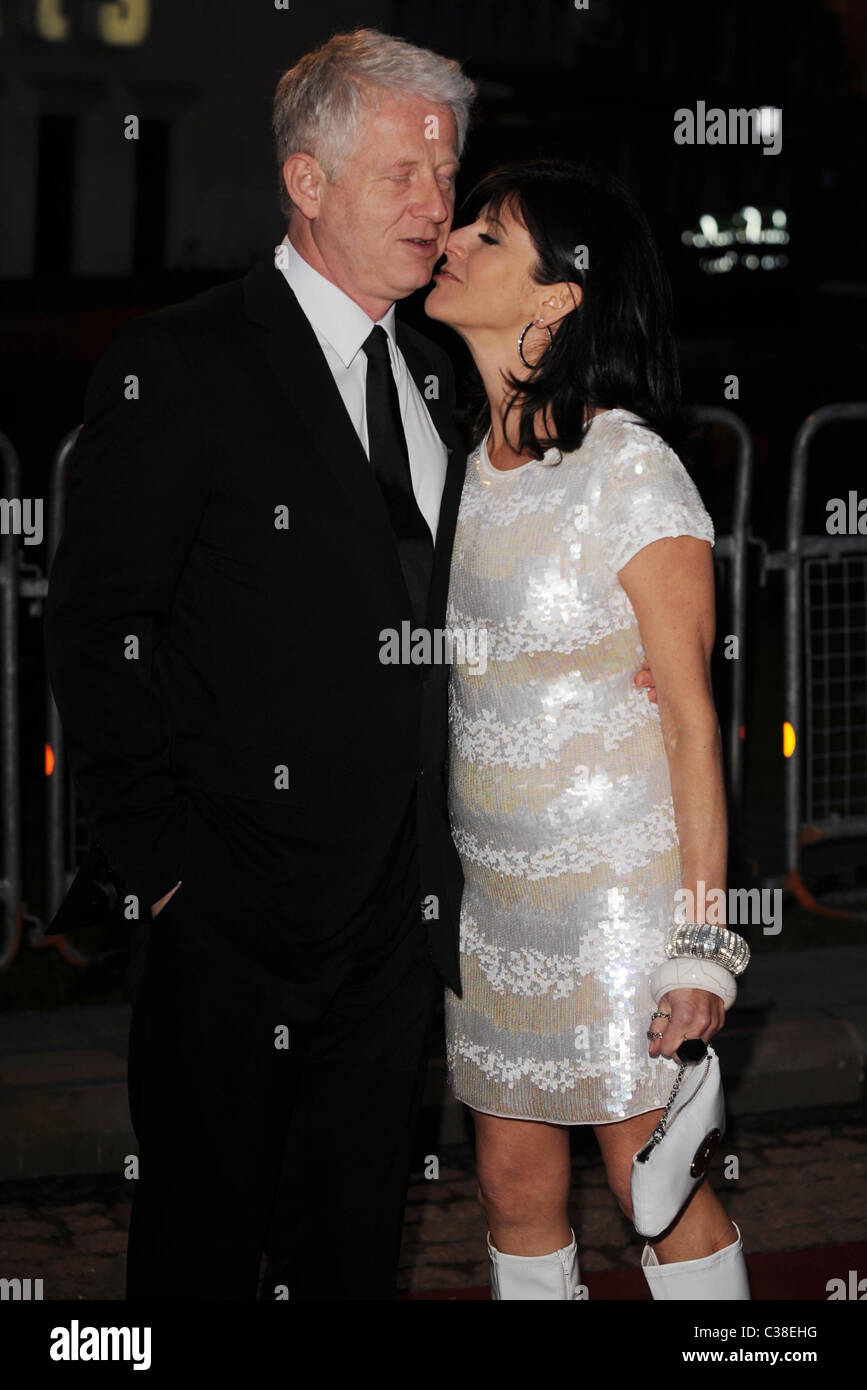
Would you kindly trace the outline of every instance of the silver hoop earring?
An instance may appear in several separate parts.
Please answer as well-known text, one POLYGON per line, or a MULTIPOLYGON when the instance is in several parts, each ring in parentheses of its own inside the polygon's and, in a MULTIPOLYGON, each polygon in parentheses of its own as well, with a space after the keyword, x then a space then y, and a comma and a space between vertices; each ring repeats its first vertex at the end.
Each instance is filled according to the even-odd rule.
POLYGON ((519 357, 524 366, 531 370, 537 365, 529 362, 525 359, 522 348, 525 335, 532 326, 544 327, 548 334, 548 345, 546 350, 549 350, 553 343, 553 335, 549 325, 546 324, 538 325, 534 319, 526 325, 520 335, 517 347, 519 357))

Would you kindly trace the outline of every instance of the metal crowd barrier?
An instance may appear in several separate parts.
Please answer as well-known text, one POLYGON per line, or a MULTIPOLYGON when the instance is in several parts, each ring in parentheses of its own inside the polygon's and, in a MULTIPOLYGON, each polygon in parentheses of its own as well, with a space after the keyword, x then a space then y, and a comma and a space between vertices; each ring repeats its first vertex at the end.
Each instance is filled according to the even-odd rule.
MULTIPOLYGON (((805 838, 867 835, 867 807, 858 803, 857 771, 847 768, 839 791, 829 772, 827 743, 833 702, 815 674, 805 680, 804 626, 808 623, 810 644, 822 643, 832 630, 843 643, 858 631, 852 610, 867 586, 867 537, 802 536, 808 452, 814 434, 830 421, 867 419, 867 403, 824 407, 802 423, 794 444, 789 503, 787 552, 768 557, 768 568, 787 569, 787 718, 797 732, 795 750, 787 760, 786 805, 788 876, 798 876, 799 850, 805 838)), ((18 571, 18 536, 2 536, 0 583, 2 587, 2 831, 3 877, 0 881, 0 901, 5 906, 0 968, 7 966, 17 950, 21 932, 21 846, 18 693, 18 602, 21 592, 18 571)), ((730 805, 737 814, 743 798, 748 546, 753 467, 752 437, 742 419, 727 408, 704 406, 693 411, 697 425, 725 427, 734 437, 737 447, 731 531, 715 537, 714 560, 729 565, 731 603, 725 626, 739 638, 739 659, 731 662, 731 708, 726 735, 730 805)), ((46 754, 46 921, 57 911, 91 838, 66 765, 62 725, 50 689, 47 693, 46 754)), ((76 428, 61 440, 52 460, 45 572, 50 572, 64 526, 67 465, 78 433, 76 428)), ((0 434, 6 496, 20 495, 20 465, 11 443, 0 434)), ((847 688, 847 729, 858 733, 855 709, 867 682, 859 687, 853 674, 847 688)), ((63 937, 54 939, 65 957, 80 965, 89 959, 63 937)))
MULTIPOLYGON (((51 767, 46 769, 46 921, 50 921, 58 909, 77 870, 76 842, 78 829, 83 829, 83 823, 77 812, 77 797, 66 767, 64 739, 60 717, 51 690, 46 686, 46 756, 51 759, 51 767), (72 843, 67 842, 70 831, 72 843)), ((51 465, 49 511, 45 572, 48 578, 59 545, 65 520, 66 476, 67 466, 79 432, 77 427, 62 439, 55 452, 51 465)), ((76 963, 82 963, 87 957, 63 937, 62 954, 76 963)))
MULTIPOLYGON (((801 849, 811 843, 867 836, 867 535, 803 535, 805 502, 810 446, 817 433, 833 422, 867 421, 867 401, 824 406, 807 417, 798 430, 793 447, 787 522, 786 577, 786 718, 796 737, 786 763, 786 841, 788 884, 803 900, 812 901, 802 884, 800 869, 801 849)), ((864 904, 864 890, 823 894, 824 903, 864 904)))
MULTIPOLYGON (((726 619, 727 630, 738 635, 740 658, 731 662, 731 704, 727 733, 729 804, 736 815, 741 808, 743 791, 743 742, 741 731, 744 723, 745 693, 748 526, 753 470, 753 450, 750 432, 741 418, 729 409, 704 405, 693 410, 692 417, 701 426, 719 425, 733 433, 737 449, 731 534, 715 536, 714 561, 730 565, 732 599, 730 612, 726 619)), ((55 703, 49 690, 47 740, 54 753, 54 772, 47 780, 47 902, 49 919, 59 906, 90 838, 65 762, 62 728, 55 703)), ((67 435, 59 445, 53 460, 46 574, 50 569, 63 530, 66 467, 78 430, 67 435)), ((79 959, 77 949, 66 943, 66 950, 79 959)))
MULTIPOLYGON (((2 877, 0 881, 0 901, 2 905, 2 924, 0 928, 0 969, 6 968, 15 956, 21 937, 21 829, 18 608, 19 598, 18 556, 20 539, 11 526, 0 538, 0 660, 0 751, 1 758, 0 783, 2 790, 2 827, 0 833, 2 848, 2 877)), ((2 465, 2 496, 7 499, 19 498, 21 493, 21 469, 17 453, 7 437, 0 433, 0 461, 2 465)))
MULTIPOLYGON (((695 408, 693 415, 698 424, 723 426, 734 435, 737 451, 731 533, 715 537, 714 562, 726 561, 730 567, 731 599, 728 631, 738 637, 738 659, 731 661, 731 702, 726 739, 728 758, 728 803, 733 812, 738 815, 742 809, 744 778, 744 746, 742 731, 745 723, 747 582, 749 527, 753 472, 753 447, 751 435, 743 420, 732 411, 721 407, 704 406, 695 408)), ((722 625, 718 619, 717 630, 721 631, 722 625)))

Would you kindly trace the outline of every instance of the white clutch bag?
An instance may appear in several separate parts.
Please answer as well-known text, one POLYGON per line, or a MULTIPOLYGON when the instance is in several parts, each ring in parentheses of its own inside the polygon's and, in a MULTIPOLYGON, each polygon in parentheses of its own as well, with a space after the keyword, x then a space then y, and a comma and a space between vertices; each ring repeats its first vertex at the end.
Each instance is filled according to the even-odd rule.
POLYGON ((697 1063, 681 1062, 665 1111, 647 1143, 633 1158, 631 1178, 631 1197, 635 1230, 646 1238, 655 1238, 669 1227, 702 1178, 725 1132, 725 1112, 718 1055, 709 1045, 705 1057, 697 1063))

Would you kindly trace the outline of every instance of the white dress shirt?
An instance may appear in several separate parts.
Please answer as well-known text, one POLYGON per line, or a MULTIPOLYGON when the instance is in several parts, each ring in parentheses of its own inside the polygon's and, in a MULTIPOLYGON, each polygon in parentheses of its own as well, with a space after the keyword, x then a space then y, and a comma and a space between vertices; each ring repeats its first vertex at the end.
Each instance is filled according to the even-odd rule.
MULTIPOLYGON (((287 235, 275 250, 275 265, 280 269, 314 331, 361 444, 369 456, 366 405, 367 358, 362 348, 376 323, 350 297, 311 266, 292 245, 287 235)), ((436 430, 395 338, 395 310, 393 304, 378 323, 386 332, 408 452, 412 484, 417 503, 435 541, 447 463, 447 450, 436 430)))

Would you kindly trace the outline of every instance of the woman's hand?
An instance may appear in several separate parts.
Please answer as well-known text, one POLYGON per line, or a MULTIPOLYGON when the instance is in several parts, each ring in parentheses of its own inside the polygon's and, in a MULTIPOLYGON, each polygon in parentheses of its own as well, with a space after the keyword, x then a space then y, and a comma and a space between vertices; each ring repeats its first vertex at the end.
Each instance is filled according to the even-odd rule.
POLYGON ((659 1012, 670 1013, 671 1019, 660 1018, 649 1020, 648 1031, 663 1033, 663 1037, 649 1040, 649 1056, 654 1057, 661 1055, 671 1059, 685 1038, 700 1038, 707 1043, 725 1024, 725 1011, 723 1001, 719 996, 708 991, 697 989, 674 989, 662 996, 657 1006, 659 1012))
POLYGON ((638 687, 646 688, 649 700, 653 703, 658 703, 657 693, 652 672, 647 658, 645 658, 641 667, 634 677, 634 684, 638 687))

